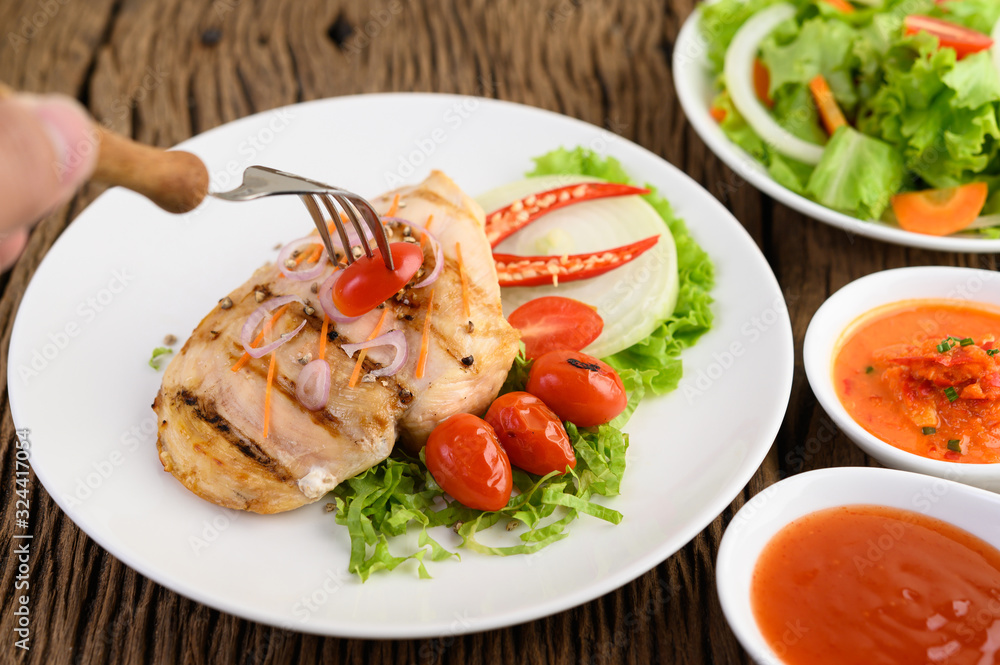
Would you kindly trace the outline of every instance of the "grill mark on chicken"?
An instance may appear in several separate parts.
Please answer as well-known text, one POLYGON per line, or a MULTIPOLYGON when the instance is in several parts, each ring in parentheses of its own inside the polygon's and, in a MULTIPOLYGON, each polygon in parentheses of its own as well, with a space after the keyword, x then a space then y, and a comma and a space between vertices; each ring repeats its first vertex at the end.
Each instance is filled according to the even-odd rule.
POLYGON ((211 402, 200 400, 184 388, 176 393, 173 401, 176 408, 180 411, 185 407, 191 410, 197 418, 212 426, 229 443, 245 456, 253 460, 280 482, 291 483, 294 479, 293 475, 280 463, 268 455, 256 442, 244 437, 222 416, 218 414, 211 402))

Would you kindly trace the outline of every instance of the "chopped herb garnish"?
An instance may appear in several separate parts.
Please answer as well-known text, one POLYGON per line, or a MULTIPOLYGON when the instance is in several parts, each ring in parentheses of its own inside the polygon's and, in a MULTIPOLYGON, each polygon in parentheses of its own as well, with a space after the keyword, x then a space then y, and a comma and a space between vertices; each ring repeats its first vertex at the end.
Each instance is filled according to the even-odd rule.
POLYGON ((960 340, 959 339, 959 344, 964 347, 965 346, 973 345, 975 341, 971 338, 965 338, 960 340))
POLYGON ((922 434, 925 435, 932 435, 936 433, 936 428, 932 427, 923 427, 922 430, 922 434))
POLYGON ((949 402, 953 402, 957 400, 959 396, 955 388, 950 386, 943 391, 949 400, 949 402))
POLYGON ((949 440, 947 445, 948 449, 952 451, 961 453, 960 440, 956 440, 952 439, 954 440, 949 440))
POLYGON ((950 339, 946 339, 937 345, 937 349, 939 353, 946 353, 952 349, 955 344, 950 339))
POLYGON ((874 372, 874 367, 872 366, 867 366, 865 370, 865 372, 866 374, 870 374, 874 372))
POLYGON ((153 350, 151 357, 148 362, 149 366, 155 370, 159 370, 164 359, 163 356, 174 353, 172 349, 165 347, 158 347, 153 350))
POLYGON ((995 348, 993 349, 989 349, 986 351, 988 356, 993 356, 1000 352, 1000 349, 995 348))

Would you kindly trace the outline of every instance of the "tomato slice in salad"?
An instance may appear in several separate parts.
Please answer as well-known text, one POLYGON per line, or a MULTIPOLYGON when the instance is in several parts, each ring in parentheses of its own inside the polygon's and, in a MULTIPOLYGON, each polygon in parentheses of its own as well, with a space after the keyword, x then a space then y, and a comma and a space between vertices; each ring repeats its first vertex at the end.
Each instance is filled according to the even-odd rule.
POLYGON ((952 234, 968 227, 980 214, 988 196, 988 187, 986 183, 978 182, 957 187, 902 193, 892 197, 891 204, 899 225, 905 230, 929 235, 942 236, 952 234))
POLYGON ((925 32, 938 37, 940 46, 953 48, 956 52, 958 59, 991 48, 994 41, 987 35, 950 22, 922 15, 909 15, 904 20, 906 34, 910 35, 925 32))
POLYGON ((551 351, 559 349, 581 350, 595 340, 600 334, 604 326, 603 320, 594 307, 580 301, 560 296, 547 296, 532 300, 522 305, 512 312, 508 318, 508 322, 520 331, 522 340, 525 345, 525 356, 532 359, 551 351))
POLYGON ((370 311, 386 300, 408 283, 416 273, 423 261, 423 249, 415 243, 396 242, 389 245, 396 270, 391 271, 386 268, 379 249, 373 249, 373 257, 362 256, 344 269, 333 290, 331 296, 334 304, 345 316, 359 316, 370 311))

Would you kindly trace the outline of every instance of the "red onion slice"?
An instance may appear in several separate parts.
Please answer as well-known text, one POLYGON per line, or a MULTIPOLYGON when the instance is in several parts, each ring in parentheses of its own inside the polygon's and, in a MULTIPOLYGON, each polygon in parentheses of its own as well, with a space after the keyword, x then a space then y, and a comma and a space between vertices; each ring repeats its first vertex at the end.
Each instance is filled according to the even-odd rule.
POLYGON ((324 281, 319 290, 318 296, 322 308, 326 315, 333 321, 339 323, 349 323, 358 320, 362 316, 352 317, 344 315, 336 306, 332 300, 332 291, 342 272, 341 270, 335 268, 335 271, 324 281))
POLYGON ((317 411, 325 407, 329 399, 331 376, 331 369, 329 363, 323 359, 317 359, 308 363, 300 372, 296 381, 296 398, 302 406, 311 411, 317 411))
POLYGON ((288 267, 287 263, 292 260, 295 250, 305 245, 322 244, 322 240, 316 235, 310 235, 292 241, 285 245, 279 254, 277 259, 279 270, 285 277, 294 281, 305 281, 317 278, 324 270, 328 256, 327 250, 323 247, 319 258, 314 267, 303 270, 298 270, 288 267))
POLYGON ((394 375, 407 361, 408 353, 405 336, 401 330, 394 330, 366 342, 351 344, 343 344, 341 347, 349 357, 353 357, 354 353, 359 350, 378 346, 389 345, 395 347, 396 351, 394 359, 390 365, 370 372, 371 375, 377 377, 394 375))
POLYGON ((304 319, 294 331, 281 336, 278 340, 259 347, 250 346, 257 327, 270 312, 290 302, 298 302, 305 305, 303 300, 297 296, 289 295, 273 298, 259 307, 247 318, 241 331, 240 340, 247 354, 254 358, 260 358, 277 348, 297 335, 307 323, 304 319))
POLYGON ((404 219, 396 217, 382 217, 383 221, 393 222, 402 224, 416 230, 422 234, 426 235, 432 244, 432 248, 434 252, 435 266, 429 275, 419 282, 413 285, 413 288, 421 288, 432 285, 439 277, 443 269, 444 261, 441 245, 436 236, 424 227, 404 219))

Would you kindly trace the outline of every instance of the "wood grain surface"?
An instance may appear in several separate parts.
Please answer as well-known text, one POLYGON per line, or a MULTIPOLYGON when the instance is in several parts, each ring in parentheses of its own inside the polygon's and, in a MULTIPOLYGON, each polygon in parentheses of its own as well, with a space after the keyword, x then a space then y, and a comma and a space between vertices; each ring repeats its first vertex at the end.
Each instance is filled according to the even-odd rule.
POLYGON ((777 441, 751 482, 724 513, 677 554, 625 587, 577 608, 525 625, 462 637, 390 642, 332 639, 286 631, 239 619, 195 603, 143 578, 97 546, 66 517, 32 476, 30 529, 34 549, 30 574, 32 638, 28 653, 14 647, 16 559, 13 555, 15 434, 7 400, 6 365, 13 318, 25 288, 43 256, 72 218, 102 190, 93 184, 37 225, 24 256, 11 272, 0 277, 0 341, 3 390, 0 447, 0 551, 4 561, 0 575, 0 663, 234 663, 259 665, 280 663, 453 664, 480 663, 611 663, 740 664, 749 662, 724 621, 714 588, 714 560, 725 525, 748 498, 785 475, 825 466, 874 464, 841 434, 817 404, 802 370, 801 346, 808 320, 828 295, 851 280, 884 268, 925 264, 970 265, 996 270, 995 258, 925 252, 876 243, 815 222, 768 199, 720 163, 691 130, 676 100, 670 68, 672 45, 695 0, 468 0, 436 1, 378 0, 4 0, 0 5, 0 78, 22 90, 65 93, 81 99, 104 126, 154 145, 167 146, 247 114, 303 100, 379 91, 432 91, 497 97, 557 111, 604 127, 655 152, 690 174, 735 213, 761 247, 784 289, 792 319, 797 352, 792 399, 777 441))

